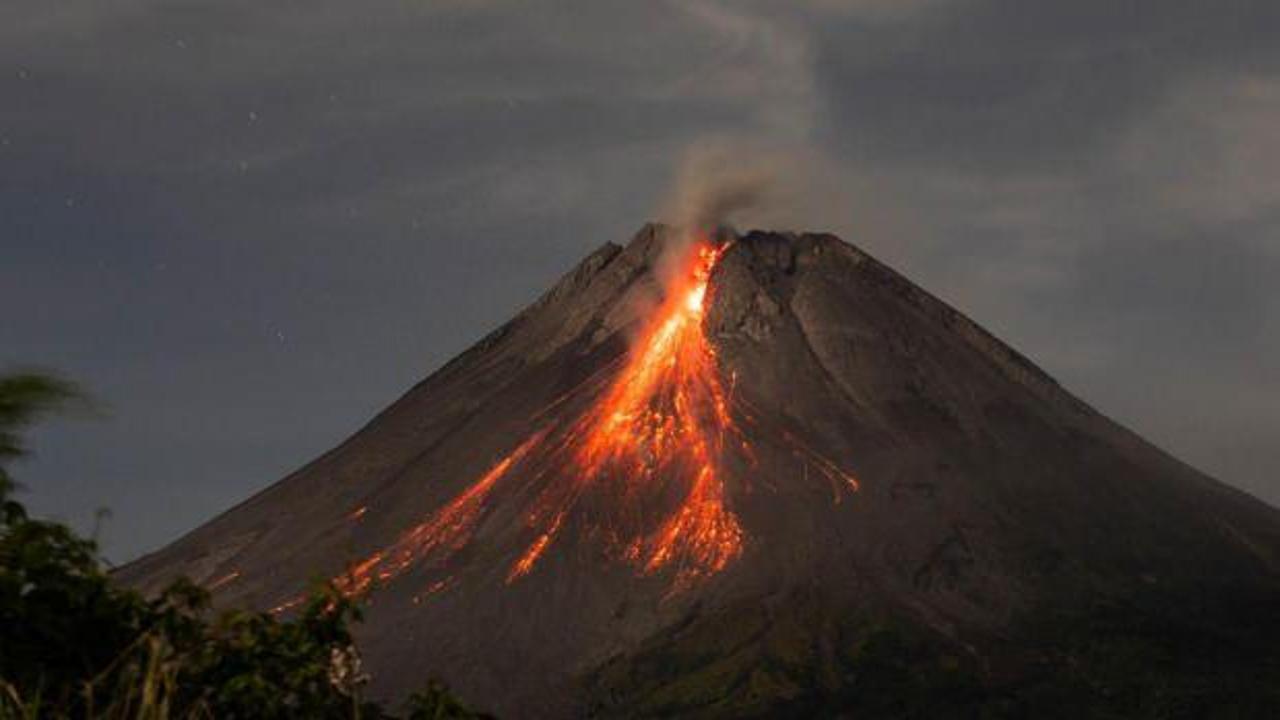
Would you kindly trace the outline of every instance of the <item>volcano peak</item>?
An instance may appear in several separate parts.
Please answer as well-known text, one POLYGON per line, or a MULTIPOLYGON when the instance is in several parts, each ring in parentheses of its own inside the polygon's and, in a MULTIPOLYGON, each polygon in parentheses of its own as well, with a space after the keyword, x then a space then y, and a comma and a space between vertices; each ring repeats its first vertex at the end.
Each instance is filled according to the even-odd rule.
POLYGON ((855 643, 873 619, 893 618, 983 673, 1025 673, 1039 618, 1064 616, 1101 599, 1135 603, 1157 585, 1199 594, 1227 584, 1249 588, 1248 597, 1279 598, 1280 523, 1276 511, 1179 463, 1076 399, 1036 366, 961 314, 834 234, 720 230, 700 234, 649 223, 624 246, 608 243, 591 253, 531 306, 408 392, 341 446, 163 550, 124 568, 120 577, 149 589, 180 573, 214 586, 220 604, 286 610, 317 572, 374 601, 361 635, 378 693, 398 698, 433 673, 497 710, 519 716, 771 710, 802 697, 844 697, 852 661, 835 642, 855 643), (775 690, 756 697, 742 689, 768 667, 775 690), (674 675, 653 669, 674 663, 685 671, 674 675))

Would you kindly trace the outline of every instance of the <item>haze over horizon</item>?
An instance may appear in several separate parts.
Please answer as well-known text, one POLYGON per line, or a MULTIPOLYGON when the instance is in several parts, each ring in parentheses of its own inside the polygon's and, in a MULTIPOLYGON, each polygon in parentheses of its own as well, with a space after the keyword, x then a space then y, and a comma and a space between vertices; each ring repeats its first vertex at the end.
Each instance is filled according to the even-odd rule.
POLYGON ((12 2, 0 8, 0 297, 8 311, 0 330, 0 367, 48 366, 84 384, 105 408, 105 418, 61 420, 36 433, 37 459, 17 469, 33 509, 90 528, 96 507, 112 509, 103 537, 107 554, 118 563, 160 546, 336 445, 409 387, 523 307, 597 245, 624 241, 661 211, 684 162, 727 147, 730 166, 782 165, 784 198, 736 220, 743 227, 832 231, 889 264, 1025 353, 1073 392, 1177 457, 1276 506, 1280 498, 1280 121, 1280 7, 1264 2, 1078 2, 1055 7, 966 0, 801 2, 784 13, 758 2, 562 3, 537 9, 516 3, 333 2, 270 8, 247 2, 12 2))

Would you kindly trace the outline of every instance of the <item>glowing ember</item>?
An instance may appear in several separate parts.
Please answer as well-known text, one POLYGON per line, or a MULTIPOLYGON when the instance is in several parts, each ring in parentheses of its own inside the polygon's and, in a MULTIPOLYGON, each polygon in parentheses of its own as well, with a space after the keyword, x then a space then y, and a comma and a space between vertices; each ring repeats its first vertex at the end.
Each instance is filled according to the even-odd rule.
POLYGON ((295 596, 270 609, 268 612, 273 615, 279 615, 294 609, 302 605, 306 601, 306 596, 295 596))
POLYGON ((563 521, 565 513, 562 511, 556 516, 549 529, 542 533, 529 547, 512 568, 507 578, 507 583, 530 572, 557 534, 563 521))
POLYGON ((791 446, 793 454, 803 461, 804 473, 808 471, 809 463, 813 464, 817 471, 832 483, 833 501, 839 503, 842 497, 842 491, 846 489, 855 493, 861 486, 855 477, 807 446, 792 434, 784 431, 783 438, 791 446))
POLYGON ((220 588, 239 578, 241 573, 237 570, 231 572, 216 579, 209 583, 204 587, 211 592, 220 588))
POLYGON ((449 577, 433 582, 425 589, 412 598, 413 604, 420 604, 422 601, 440 593, 449 588, 453 583, 453 578, 449 577))

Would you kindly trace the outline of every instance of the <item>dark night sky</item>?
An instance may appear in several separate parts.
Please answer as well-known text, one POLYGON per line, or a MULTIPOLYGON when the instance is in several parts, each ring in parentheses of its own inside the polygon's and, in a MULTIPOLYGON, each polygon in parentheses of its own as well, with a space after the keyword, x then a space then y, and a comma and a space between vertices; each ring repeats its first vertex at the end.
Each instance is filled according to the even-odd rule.
POLYGON ((1024 351, 1079 395, 1185 460, 1274 504, 1280 502, 1280 2, 1272 0, 1080 0, 1048 2, 956 0, 579 2, 155 0, 5 0, 0 18, 0 367, 43 365, 82 381, 102 404, 101 417, 59 420, 36 433, 37 459, 17 469, 34 509, 89 528, 95 507, 113 509, 103 535, 108 556, 121 561, 164 543, 334 445, 408 387, 527 303, 582 255, 607 240, 623 241, 659 208, 683 159, 708 146, 738 148, 743 165, 776 165, 783 193, 737 222, 834 230, 895 266, 1024 351))

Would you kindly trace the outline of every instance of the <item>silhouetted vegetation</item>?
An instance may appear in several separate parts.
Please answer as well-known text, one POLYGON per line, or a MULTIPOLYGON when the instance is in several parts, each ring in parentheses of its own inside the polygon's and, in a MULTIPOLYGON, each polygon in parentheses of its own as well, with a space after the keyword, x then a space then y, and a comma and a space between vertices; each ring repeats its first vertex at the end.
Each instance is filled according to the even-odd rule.
MULTIPOLYGON (((329 586, 319 588, 296 617, 284 620, 261 612, 211 610, 208 592, 186 581, 177 582, 153 600, 116 585, 105 572, 93 541, 80 537, 64 525, 32 518, 15 496, 17 485, 10 473, 11 462, 27 454, 22 431, 41 417, 83 397, 74 385, 40 373, 0 376, 0 718, 170 719, 389 718, 386 709, 363 698, 366 680, 349 626, 360 619, 359 606, 329 586)), ((406 717, 411 720, 479 718, 438 683, 411 697, 406 717)))

